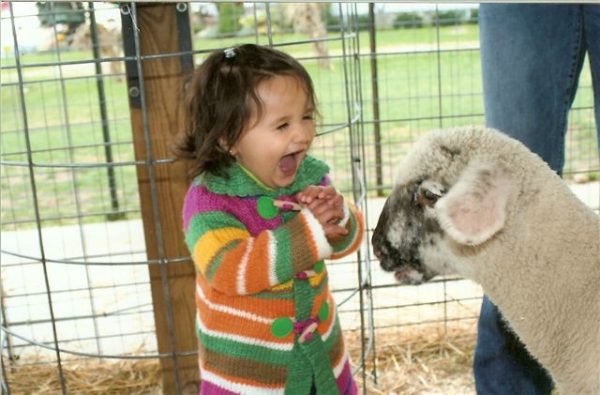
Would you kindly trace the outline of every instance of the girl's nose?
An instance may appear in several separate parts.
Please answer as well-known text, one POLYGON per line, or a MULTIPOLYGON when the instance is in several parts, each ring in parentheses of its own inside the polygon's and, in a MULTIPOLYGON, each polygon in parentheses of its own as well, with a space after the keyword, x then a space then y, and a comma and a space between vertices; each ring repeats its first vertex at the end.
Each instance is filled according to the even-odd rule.
POLYGON ((299 143, 310 144, 312 141, 315 135, 315 130, 314 126, 304 125, 299 125, 295 132, 294 137, 295 141, 299 143))

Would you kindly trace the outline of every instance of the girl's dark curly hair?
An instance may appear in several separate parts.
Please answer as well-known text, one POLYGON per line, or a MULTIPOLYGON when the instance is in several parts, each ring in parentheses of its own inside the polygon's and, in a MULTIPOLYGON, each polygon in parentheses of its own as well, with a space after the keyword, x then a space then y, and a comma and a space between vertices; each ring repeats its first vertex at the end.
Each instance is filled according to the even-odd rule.
POLYGON ((190 177, 206 172, 224 176, 223 170, 235 160, 227 151, 240 137, 255 111, 260 120, 263 105, 257 94, 257 87, 262 81, 277 76, 291 76, 297 78, 304 85, 309 101, 316 112, 316 98, 312 81, 308 73, 302 65, 289 55, 271 48, 250 44, 246 44, 227 49, 213 52, 195 71, 186 93, 186 106, 189 117, 189 123, 187 129, 175 148, 176 155, 182 159, 191 159, 190 177))

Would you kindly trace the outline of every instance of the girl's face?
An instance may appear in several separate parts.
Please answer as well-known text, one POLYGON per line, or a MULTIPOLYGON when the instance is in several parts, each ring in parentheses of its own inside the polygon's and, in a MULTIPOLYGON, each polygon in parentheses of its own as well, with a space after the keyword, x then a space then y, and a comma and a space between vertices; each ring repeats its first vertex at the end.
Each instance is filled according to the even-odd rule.
POLYGON ((262 116, 259 120, 255 111, 247 127, 242 133, 240 138, 230 149, 230 153, 236 157, 237 161, 267 186, 273 188, 279 188, 289 186, 294 180, 301 162, 305 157, 315 135, 315 122, 313 118, 314 111, 301 82, 296 78, 288 76, 276 76, 259 83, 257 93, 263 104, 262 116))

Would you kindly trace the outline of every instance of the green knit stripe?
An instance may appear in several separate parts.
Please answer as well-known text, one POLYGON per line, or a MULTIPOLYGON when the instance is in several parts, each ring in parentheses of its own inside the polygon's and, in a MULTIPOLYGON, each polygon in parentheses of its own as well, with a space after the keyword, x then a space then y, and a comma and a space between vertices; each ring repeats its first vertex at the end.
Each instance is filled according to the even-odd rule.
POLYGON ((340 343, 344 340, 341 336, 341 330, 339 321, 339 317, 336 310, 335 320, 332 330, 328 338, 324 341, 325 347, 328 351, 335 347, 338 342, 340 343))
POLYGON ((198 238, 203 234, 209 231, 213 231, 218 226, 219 228, 234 227, 244 229, 244 226, 234 217, 223 212, 217 211, 209 211, 195 214, 190 221, 188 229, 185 235, 185 239, 189 250, 193 251, 198 238))
POLYGON ((332 365, 329 357, 326 352, 326 346, 319 335, 315 335, 311 341, 300 345, 302 351, 307 357, 314 370, 316 390, 319 395, 335 395, 339 394, 339 391, 335 377, 333 373, 332 365))
POLYGON ((309 281, 306 280, 294 279, 295 303, 295 316, 297 321, 301 321, 310 318, 312 310, 314 298, 314 291, 311 286, 309 281))
POLYGON ((292 360, 290 361, 289 374, 286 384, 285 395, 305 395, 310 388, 314 375, 318 394, 332 395, 340 393, 332 370, 333 362, 338 357, 342 347, 343 339, 341 336, 338 317, 336 316, 334 327, 331 334, 327 340, 323 341, 320 335, 316 332, 311 341, 300 345, 296 339, 295 343, 292 360))
POLYGON ((275 365, 286 366, 291 356, 289 350, 279 350, 255 344, 242 343, 243 342, 210 335, 198 330, 197 333, 201 342, 207 350, 233 357, 245 359, 275 365))
POLYGON ((338 241, 332 244, 333 249, 335 253, 343 251, 350 247, 355 241, 358 236, 358 224, 355 216, 351 213, 348 223, 347 228, 350 224, 349 234, 345 237, 338 241))
POLYGON ((239 357, 224 353, 217 352, 209 348, 207 348, 202 343, 198 346, 200 354, 207 367, 218 372, 222 375, 237 379, 241 378, 263 384, 285 383, 288 375, 288 370, 287 366, 280 364, 266 363, 254 360, 239 357))
POLYGON ((250 196, 265 195, 276 198, 282 195, 292 195, 304 189, 306 186, 319 184, 329 170, 328 165, 321 161, 311 156, 307 156, 300 165, 294 181, 290 186, 273 190, 260 185, 235 162, 225 170, 228 176, 227 178, 222 177, 208 173, 198 176, 198 180, 193 181, 195 185, 202 184, 206 186, 211 192, 232 196, 250 196))
POLYGON ((274 291, 270 289, 260 293, 252 295, 253 297, 262 299, 285 300, 289 300, 294 298, 294 294, 293 289, 287 289, 279 291, 274 291))
POLYGON ((291 226, 294 226, 294 222, 280 227, 272 231, 273 236, 275 240, 275 248, 276 252, 275 257, 275 275, 277 279, 277 283, 280 284, 290 280, 293 275, 291 251, 292 249, 289 230, 287 229, 291 226))
POLYGON ((309 393, 313 380, 313 368, 310 361, 300 348, 300 346, 297 341, 295 341, 294 348, 292 352, 292 358, 289 367, 289 374, 286 382, 285 395, 305 395, 309 393))

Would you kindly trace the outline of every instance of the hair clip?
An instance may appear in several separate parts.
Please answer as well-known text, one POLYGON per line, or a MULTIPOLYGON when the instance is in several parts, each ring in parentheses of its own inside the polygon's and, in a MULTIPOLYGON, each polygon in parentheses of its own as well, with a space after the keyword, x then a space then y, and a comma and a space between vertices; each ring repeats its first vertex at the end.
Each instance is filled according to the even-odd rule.
POLYGON ((224 54, 227 59, 235 57, 236 53, 234 48, 228 48, 224 50, 224 54))

